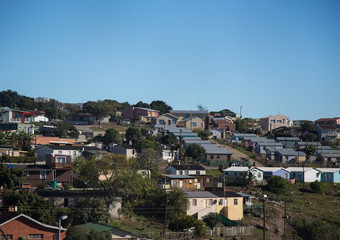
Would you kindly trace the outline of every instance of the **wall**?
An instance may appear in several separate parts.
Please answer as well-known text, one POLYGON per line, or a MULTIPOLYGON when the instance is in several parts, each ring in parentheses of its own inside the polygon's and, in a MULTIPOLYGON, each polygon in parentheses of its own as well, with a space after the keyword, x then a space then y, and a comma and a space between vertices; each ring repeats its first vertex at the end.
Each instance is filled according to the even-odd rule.
MULTIPOLYGON (((21 218, 12 221, 2 226, 3 231, 8 235, 13 235, 13 239, 17 239, 21 236, 25 237, 27 240, 29 234, 43 234, 44 236, 43 240, 54 240, 56 239, 58 234, 58 230, 54 229, 46 228, 23 217, 19 217, 21 218)), ((66 232, 62 230, 61 235, 61 239, 64 239, 66 236, 66 232)))
POLYGON ((241 220, 243 217, 243 197, 235 197, 231 198, 231 197, 226 199, 228 203, 226 207, 224 207, 223 211, 223 215, 231 220, 241 220), (237 205, 234 205, 234 199, 237 199, 237 205))

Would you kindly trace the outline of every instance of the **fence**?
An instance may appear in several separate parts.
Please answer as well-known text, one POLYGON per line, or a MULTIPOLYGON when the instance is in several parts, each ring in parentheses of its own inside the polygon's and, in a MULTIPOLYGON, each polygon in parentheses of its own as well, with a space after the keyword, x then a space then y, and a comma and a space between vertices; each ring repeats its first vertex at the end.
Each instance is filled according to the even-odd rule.
POLYGON ((208 230, 208 234, 211 236, 249 236, 253 235, 254 226, 236 226, 232 227, 216 227, 213 229, 212 230, 208 230))

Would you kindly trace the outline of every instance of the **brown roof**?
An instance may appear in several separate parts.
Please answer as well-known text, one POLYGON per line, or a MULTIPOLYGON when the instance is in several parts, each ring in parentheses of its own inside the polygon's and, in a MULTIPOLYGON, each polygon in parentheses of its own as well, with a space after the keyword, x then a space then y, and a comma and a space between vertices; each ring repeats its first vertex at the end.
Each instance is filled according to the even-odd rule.
POLYGON ((317 125, 322 129, 329 129, 334 130, 337 128, 333 126, 335 125, 325 124, 320 124, 322 125, 317 125))
POLYGON ((51 143, 52 142, 68 143, 72 144, 76 142, 76 139, 68 138, 50 137, 41 136, 37 136, 32 140, 32 144, 43 145, 47 145, 51 143))

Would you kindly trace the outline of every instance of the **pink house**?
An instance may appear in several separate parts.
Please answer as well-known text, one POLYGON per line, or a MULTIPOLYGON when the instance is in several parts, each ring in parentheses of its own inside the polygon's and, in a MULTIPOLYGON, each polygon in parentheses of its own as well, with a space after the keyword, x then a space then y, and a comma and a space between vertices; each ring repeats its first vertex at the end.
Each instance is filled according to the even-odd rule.
POLYGON ((159 111, 148 108, 134 107, 131 108, 122 113, 122 118, 124 119, 128 119, 132 121, 140 120, 149 121, 153 118, 160 116, 159 115, 159 111))

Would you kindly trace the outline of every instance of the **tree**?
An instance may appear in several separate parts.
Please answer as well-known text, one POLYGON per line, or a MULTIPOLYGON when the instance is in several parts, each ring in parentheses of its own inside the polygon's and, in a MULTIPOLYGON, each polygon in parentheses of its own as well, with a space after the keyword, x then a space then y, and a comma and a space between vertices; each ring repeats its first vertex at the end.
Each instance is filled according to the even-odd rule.
POLYGON ((235 117, 236 117, 236 113, 228 109, 224 109, 219 112, 222 113, 228 116, 235 117))
POLYGON ((161 144, 169 146, 172 146, 178 143, 178 141, 176 137, 172 134, 168 134, 166 135, 161 137, 160 140, 161 144))
POLYGON ((246 186, 252 185, 254 182, 256 178, 255 173, 251 167, 252 166, 249 166, 247 171, 245 172, 244 173, 243 179, 246 186))
POLYGON ((131 140, 132 144, 137 144, 137 143, 141 138, 142 140, 142 133, 140 129, 140 128, 133 127, 129 127, 126 132, 125 135, 126 140, 129 142, 130 142, 131 140))
POLYGON ((105 144, 114 143, 118 144, 122 144, 122 137, 116 129, 110 128, 105 131, 105 135, 102 138, 103 143, 105 144))
POLYGON ((304 219, 301 221, 295 221, 292 226, 296 229, 297 233, 302 239, 307 240, 313 240, 332 239, 339 239, 339 235, 336 227, 326 222, 319 220, 314 220, 313 222, 309 222, 309 223, 304 219))
POLYGON ((203 104, 198 103, 200 104, 195 105, 197 106, 198 111, 208 111, 207 107, 202 105, 203 104))
POLYGON ((178 214, 186 214, 187 208, 188 210, 189 202, 187 196, 182 190, 177 188, 173 188, 167 196, 167 208, 172 210, 168 212, 167 216, 169 217, 170 221, 175 218, 178 214))
POLYGON ((140 101, 134 105, 132 106, 134 107, 149 108, 150 108, 150 105, 141 101, 140 101))
POLYGON ((302 131, 314 132, 315 131, 315 127, 313 123, 309 121, 303 121, 300 126, 302 131))
POLYGON ((204 148, 198 144, 189 144, 186 151, 186 156, 191 157, 195 160, 199 160, 205 158, 205 156, 206 152, 204 148))
POLYGON ((159 167, 161 156, 159 152, 151 148, 145 148, 140 151, 137 156, 137 161, 140 169, 146 169, 150 172, 153 179, 157 179, 158 178, 160 173, 159 171, 159 167))
POLYGON ((100 123, 100 119, 104 117, 108 116, 115 111, 115 109, 113 105, 106 101, 96 101, 98 102, 91 101, 87 101, 83 106, 84 110, 96 117, 97 121, 99 121, 99 125, 100 123))
POLYGON ((242 119, 238 118, 236 121, 236 130, 240 132, 246 132, 248 129, 248 121, 246 119, 242 119))
POLYGON ((266 188, 271 192, 277 195, 281 195, 286 193, 288 189, 289 186, 288 181, 283 178, 279 176, 273 176, 268 182, 266 188))
POLYGON ((74 138, 78 138, 79 134, 78 130, 72 125, 66 122, 58 122, 56 128, 56 135, 59 137, 65 138, 68 137, 74 138))
POLYGON ((218 213, 215 213, 211 212, 209 213, 203 217, 203 221, 212 229, 218 225, 221 221, 221 220, 218 213))
POLYGON ((208 140, 210 135, 210 132, 201 128, 197 128, 192 131, 198 134, 198 138, 199 137, 203 140, 208 140))
POLYGON ((45 199, 37 194, 31 193, 25 190, 14 191, 12 190, 7 190, 2 192, 3 206, 8 206, 13 205, 18 207, 18 212, 23 213, 41 222, 48 224, 55 225, 56 221, 56 217, 55 210, 54 206, 51 201, 45 199))
POLYGON ((155 100, 157 101, 152 101, 150 105, 150 106, 152 109, 160 111, 160 114, 162 114, 170 112, 171 109, 172 111, 172 107, 168 105, 163 101, 159 100, 155 100))
POLYGON ((79 198, 77 203, 75 206, 73 216, 73 223, 74 225, 87 223, 88 222, 93 222, 106 223, 109 217, 108 209, 103 199, 97 198, 79 198))
POLYGON ((0 164, 0 185, 5 189, 17 189, 21 187, 25 180, 25 176, 24 172, 21 168, 19 169, 10 169, 9 167, 2 164, 0 164))
POLYGON ((313 155, 316 150, 316 147, 314 145, 310 144, 309 144, 307 145, 306 145, 304 150, 306 154, 306 155, 310 156, 313 155))
POLYGON ((310 183, 311 190, 315 193, 321 194, 325 191, 325 187, 322 184, 322 183, 316 180, 316 181, 310 183))

